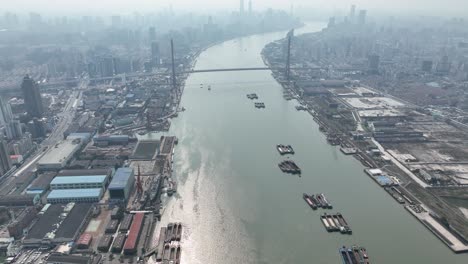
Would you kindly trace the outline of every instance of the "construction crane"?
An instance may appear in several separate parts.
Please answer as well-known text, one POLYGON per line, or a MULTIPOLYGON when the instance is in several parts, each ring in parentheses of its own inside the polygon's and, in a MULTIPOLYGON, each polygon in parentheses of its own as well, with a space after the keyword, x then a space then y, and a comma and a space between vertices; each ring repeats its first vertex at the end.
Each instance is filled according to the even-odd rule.
POLYGON ((138 165, 138 169, 137 182, 137 191, 139 194, 143 193, 143 189, 141 179, 140 165, 138 165))

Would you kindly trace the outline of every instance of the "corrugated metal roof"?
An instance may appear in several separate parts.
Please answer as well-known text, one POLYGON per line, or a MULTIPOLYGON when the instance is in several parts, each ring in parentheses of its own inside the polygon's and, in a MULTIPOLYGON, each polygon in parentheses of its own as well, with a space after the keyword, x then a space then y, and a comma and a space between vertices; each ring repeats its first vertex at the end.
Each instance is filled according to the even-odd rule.
POLYGON ((77 176, 96 175, 107 175, 111 173, 111 169, 79 169, 77 170, 63 170, 59 172, 57 176, 77 176))
POLYGON ((100 175, 90 176, 86 175, 86 176, 62 177, 57 177, 52 180, 51 185, 56 184, 70 184, 89 183, 104 183, 107 177, 106 175, 100 175))
POLYGON ((129 232, 127 239, 124 246, 124 250, 134 250, 136 247, 138 238, 140 234, 141 229, 144 218, 144 213, 136 213, 130 229, 129 232))
POLYGON ((56 190, 52 190, 49 194, 47 198, 49 199, 68 198, 82 198, 95 197, 99 197, 101 194, 101 189, 99 188, 92 188, 88 189, 72 189, 56 190))
POLYGON ((125 188, 126 185, 129 178, 134 176, 133 173, 133 168, 118 168, 108 188, 109 189, 120 189, 125 188))

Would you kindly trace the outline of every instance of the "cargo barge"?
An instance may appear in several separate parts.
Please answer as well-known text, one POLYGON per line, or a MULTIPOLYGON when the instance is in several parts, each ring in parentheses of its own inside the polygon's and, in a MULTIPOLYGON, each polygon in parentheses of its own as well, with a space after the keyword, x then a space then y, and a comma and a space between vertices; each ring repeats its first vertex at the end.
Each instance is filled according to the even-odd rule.
POLYGON ((356 246, 348 247, 344 246, 338 249, 339 253, 339 254, 342 259, 342 263, 345 264, 370 264, 365 248, 356 246))
POLYGON ((326 213, 320 216, 321 220, 324 225, 326 230, 329 232, 334 232, 338 231, 343 234, 352 234, 352 230, 344 219, 342 215, 339 213, 332 215, 326 214, 326 213))
POLYGON ((258 99, 258 97, 256 93, 251 93, 253 94, 247 94, 247 98, 253 100, 258 99))
POLYGON ((281 155, 292 154, 292 155, 296 153, 295 152, 291 145, 287 145, 279 144, 276 146, 278 151, 281 155))
POLYGON ((260 109, 261 108, 265 108, 265 104, 261 102, 258 102, 254 103, 255 107, 260 109))
POLYGON ((308 205, 314 210, 316 210, 317 209, 317 205, 311 200, 309 195, 305 193, 303 193, 303 198, 308 205))
POLYGON ((289 160, 285 160, 278 164, 279 168, 285 173, 296 174, 301 174, 301 170, 297 164, 293 161, 289 160))

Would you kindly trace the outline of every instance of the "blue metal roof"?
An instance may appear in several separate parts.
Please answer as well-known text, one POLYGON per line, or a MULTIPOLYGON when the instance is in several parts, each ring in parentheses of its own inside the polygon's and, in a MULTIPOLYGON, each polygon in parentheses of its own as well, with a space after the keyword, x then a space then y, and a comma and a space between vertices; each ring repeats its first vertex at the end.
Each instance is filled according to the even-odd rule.
POLYGON ((133 177, 133 168, 129 168, 128 167, 124 168, 121 168, 117 169, 111 182, 109 185, 108 189, 120 189, 125 188, 130 177, 133 177))
POLYGON ((98 188, 94 188, 92 189, 76 189, 56 190, 52 190, 49 194, 47 198, 49 199, 66 198, 81 198, 96 197, 100 197, 102 189, 98 188))
POLYGON ((51 182, 51 184, 67 184, 86 183, 104 183, 107 177, 106 175, 97 175, 95 176, 81 176, 61 177, 55 177, 51 182))

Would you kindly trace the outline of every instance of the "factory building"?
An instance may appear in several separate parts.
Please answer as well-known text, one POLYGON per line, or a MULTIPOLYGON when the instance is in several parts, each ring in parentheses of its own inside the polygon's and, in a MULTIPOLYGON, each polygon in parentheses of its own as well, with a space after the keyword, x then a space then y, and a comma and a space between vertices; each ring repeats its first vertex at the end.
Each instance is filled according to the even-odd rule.
POLYGON ((94 188, 90 189, 62 189, 52 190, 49 194, 47 198, 47 202, 52 204, 73 202, 80 203, 94 203, 99 202, 102 196, 103 192, 103 188, 94 188))
POLYGON ((27 188, 26 190, 26 194, 37 194, 41 195, 45 193, 45 192, 49 190, 50 183, 54 178, 56 174, 55 172, 46 172, 48 173, 41 174, 35 179, 33 181, 27 188))
POLYGON ((127 200, 131 192, 134 185, 135 180, 133 168, 118 168, 108 188, 111 200, 127 200))
POLYGON ((51 147, 45 155, 38 161, 37 166, 37 170, 59 170, 65 167, 68 162, 73 156, 81 147, 81 139, 67 139, 51 147))
POLYGON ((94 145, 99 146, 118 145, 124 145, 128 144, 129 140, 129 136, 127 135, 101 135, 99 136, 95 136, 93 139, 94 145))
POLYGON ((103 188, 107 185, 108 177, 105 175, 94 175, 96 176, 90 175, 92 176, 85 176, 63 177, 57 177, 52 180, 49 187, 53 190, 70 189, 94 189, 103 188))

